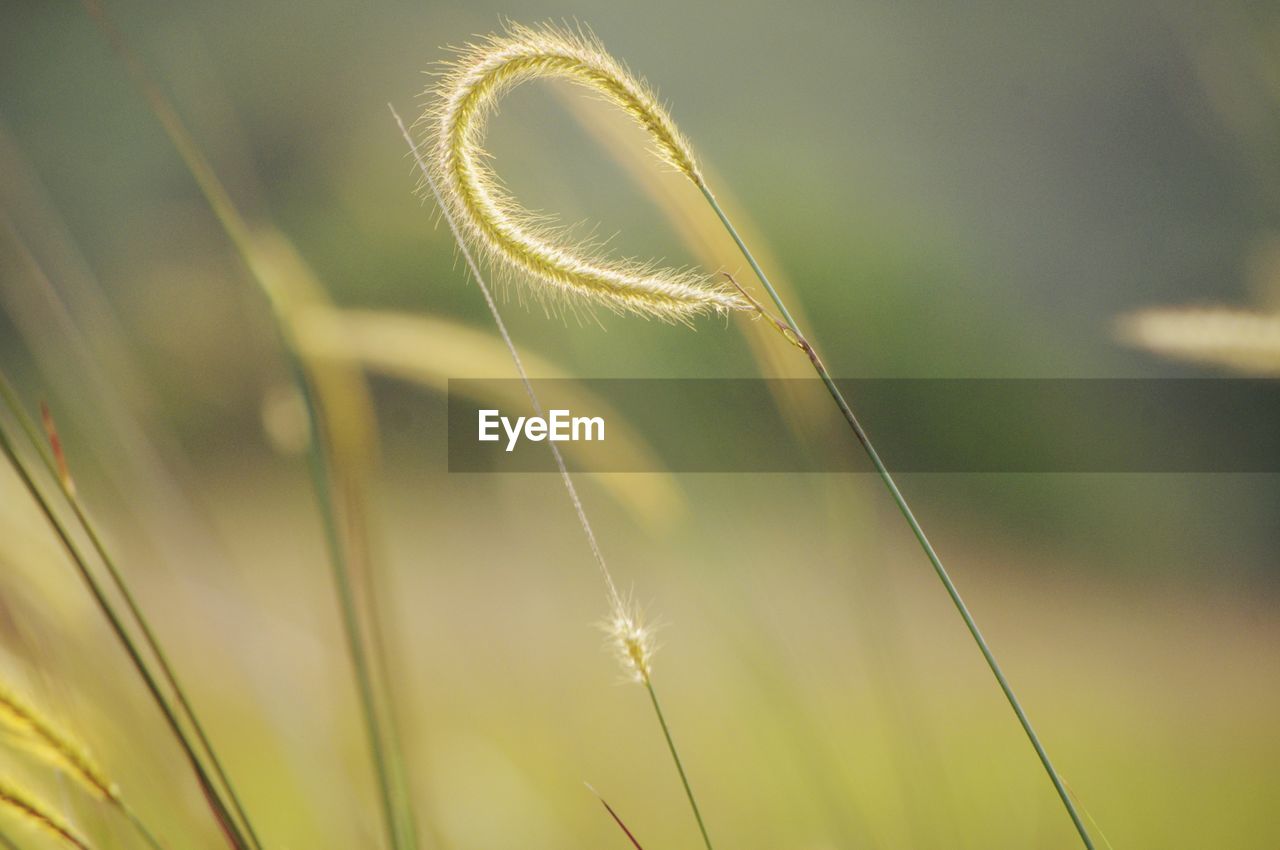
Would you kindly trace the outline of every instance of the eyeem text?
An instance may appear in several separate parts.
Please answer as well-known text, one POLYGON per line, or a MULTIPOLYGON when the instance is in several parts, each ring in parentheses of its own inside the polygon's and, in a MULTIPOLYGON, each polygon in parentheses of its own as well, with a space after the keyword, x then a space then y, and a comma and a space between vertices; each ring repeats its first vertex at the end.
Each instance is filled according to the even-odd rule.
POLYGON ((605 437, 605 423, 603 417, 572 416, 568 409, 551 409, 545 418, 540 416, 508 418, 495 409, 479 409, 478 414, 478 440, 484 442, 499 442, 505 434, 507 452, 512 452, 521 437, 536 442, 547 440, 555 442, 572 441, 603 441, 605 437))

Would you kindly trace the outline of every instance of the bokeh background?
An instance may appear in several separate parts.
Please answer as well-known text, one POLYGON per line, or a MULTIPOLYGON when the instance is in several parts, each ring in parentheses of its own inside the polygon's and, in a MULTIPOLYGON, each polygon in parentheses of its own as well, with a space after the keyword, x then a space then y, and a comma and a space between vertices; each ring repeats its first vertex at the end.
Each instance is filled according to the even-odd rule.
MULTIPOLYGON (((509 377, 481 299, 416 181, 387 102, 412 117, 446 47, 514 21, 579 20, 659 90, 778 277, 786 282, 835 374, 850 377, 1150 377, 1223 374, 1157 359, 1116 340, 1116 317, 1152 305, 1213 302, 1280 310, 1280 10, 1254 3, 1088 2, 1060 6, 816 0, 761 2, 152 2, 120 0, 107 6, 251 220, 289 239, 337 305, 375 322, 405 316, 447 323, 398 340, 371 379, 382 444, 375 505, 385 618, 425 847, 453 850, 627 846, 583 781, 605 795, 647 848, 694 847, 699 839, 645 696, 602 649, 603 587, 558 479, 446 473, 443 377, 509 377)), ((0 13, 0 362, 28 400, 51 403, 83 493, 178 664, 270 847, 375 846, 378 817, 285 361, 262 298, 119 59, 78 3, 10 0, 0 13)), ((1073 847, 1073 830, 980 657, 879 483, 866 475, 584 476, 581 490, 615 573, 664 625, 655 679, 717 844, 737 848, 1073 847)), ((1276 615, 1277 483, 1273 475, 910 475, 901 481, 1074 791, 1114 847, 1277 847, 1280 779, 1280 616, 1276 615)), ((173 846, 216 847, 220 840, 158 719, 36 513, 8 471, 0 471, 0 593, 4 675, 78 729, 173 846)), ((592 228, 620 252, 742 271, 693 189, 635 157, 642 139, 603 108, 539 83, 509 97, 489 136, 499 170, 525 204, 592 228)), ((513 294, 503 306, 517 344, 547 373, 601 377, 743 377, 804 373, 803 357, 742 319, 701 321, 696 331, 619 317, 552 316, 513 294)), ((129 837, 57 782, 49 791, 107 846, 129 846, 129 837)), ((687 425, 689 440, 724 440, 752 422, 750 409, 687 425)))

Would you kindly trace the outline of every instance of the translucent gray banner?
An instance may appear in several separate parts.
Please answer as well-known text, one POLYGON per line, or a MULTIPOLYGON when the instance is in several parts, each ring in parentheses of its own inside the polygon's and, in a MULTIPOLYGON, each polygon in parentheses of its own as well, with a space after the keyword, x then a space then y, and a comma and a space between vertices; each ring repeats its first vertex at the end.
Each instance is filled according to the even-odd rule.
MULTIPOLYGON (((1177 472, 1232 473, 1280 472, 1280 381, 1241 379, 854 379, 838 382, 889 467, 898 472, 1125 473, 1177 472)), ((450 472, 555 472, 548 443, 554 438, 571 470, 622 472, 867 472, 870 466, 820 382, 815 380, 590 379, 533 381, 543 409, 540 425, 521 383, 515 380, 450 380, 448 406, 448 460, 450 472)))

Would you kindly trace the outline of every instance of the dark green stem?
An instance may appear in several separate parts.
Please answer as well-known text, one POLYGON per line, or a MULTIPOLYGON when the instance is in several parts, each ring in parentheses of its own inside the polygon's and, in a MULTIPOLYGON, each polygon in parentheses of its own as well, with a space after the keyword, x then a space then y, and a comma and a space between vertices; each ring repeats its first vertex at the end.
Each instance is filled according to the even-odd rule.
POLYGON ((183 729, 173 709, 140 653, 136 645, 89 568, 86 558, 72 540, 69 532, 54 512, 50 504, 22 462, 4 429, 0 426, 0 450, 17 473, 24 486, 39 508, 77 569, 100 610, 122 645, 184 753, 213 811, 228 840, 236 850, 251 850, 212 782, 206 769, 183 729))
POLYGON ((643 683, 647 690, 678 773, 707 850, 713 850, 712 845, 695 797, 673 739, 650 678, 646 674, 643 679, 643 683))
POLYGON ((133 826, 152 850, 165 850, 156 835, 152 832, 135 812, 121 801, 116 799, 115 803, 120 811, 133 826))
POLYGON ((936 552, 869 438, 815 350, 808 342, 780 297, 708 187, 699 180, 699 188, 781 313, 797 344, 802 348, 882 480, 961 616, 1018 719, 1067 811, 1086 848, 1094 850, 1094 845, 1063 781, 1056 770, 983 635, 936 552))
MULTIPOLYGON (((226 791, 232 809, 240 820, 250 844, 260 850, 262 846, 225 770, 158 640, 113 558, 86 513, 78 497, 59 473, 56 463, 44 446, 34 424, 6 380, 0 377, 0 395, 15 416, 32 446, 50 474, 58 483, 78 522, 104 566, 113 585, 143 637, 143 641, 155 658, 162 677, 173 692, 178 707, 191 727, 197 741, 209 760, 213 774, 226 791)), ((126 812, 153 845, 155 840, 131 813, 126 812)))

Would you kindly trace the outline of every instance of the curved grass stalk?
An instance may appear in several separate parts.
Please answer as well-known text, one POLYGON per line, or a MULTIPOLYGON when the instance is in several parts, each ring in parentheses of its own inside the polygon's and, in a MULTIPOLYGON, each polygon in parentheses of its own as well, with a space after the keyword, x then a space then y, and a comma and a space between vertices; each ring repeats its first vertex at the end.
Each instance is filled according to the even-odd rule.
MULTIPOLYGON (((534 29, 516 26, 507 36, 495 36, 466 50, 437 90, 437 105, 424 119, 433 129, 434 170, 442 180, 445 205, 464 219, 466 234, 492 258, 529 273, 554 287, 566 288, 563 270, 600 262, 595 257, 555 256, 558 266, 540 260, 538 240, 519 227, 525 214, 516 202, 495 188, 497 179, 484 163, 483 137, 485 116, 504 92, 516 83, 539 77, 567 77, 623 108, 648 131, 659 157, 677 169, 698 188, 784 317, 776 326, 793 345, 802 349, 887 489, 967 627, 1033 747, 1086 848, 1093 850, 1093 842, 1064 784, 963 599, 887 468, 818 354, 801 331, 787 307, 725 213, 696 164, 692 151, 665 111, 646 109, 657 100, 594 40, 550 28, 534 29), (628 94, 642 90, 644 99, 628 94)), ((636 309, 624 296, 588 276, 570 290, 597 299, 616 299, 619 307, 636 309)), ((738 295, 761 314, 767 315, 740 286, 738 295)))
MULTIPOLYGON (((605 584, 610 606, 610 619, 604 624, 625 669, 646 688, 707 850, 713 850, 700 810, 651 681, 651 660, 655 650, 651 630, 644 625, 638 609, 625 601, 618 589, 562 455, 555 443, 548 441, 563 484, 605 584)), ((536 415, 543 416, 543 410, 531 383, 523 362, 506 327, 491 292, 420 151, 396 110, 387 104, 421 171, 428 190, 436 200, 497 327, 536 415)))
MULTIPOLYGON (((716 268, 727 250, 733 249, 734 245, 718 221, 706 215, 699 198, 691 196, 683 179, 655 179, 652 153, 635 144, 633 128, 591 100, 566 87, 555 87, 557 99, 589 137, 601 147, 624 172, 629 183, 649 200, 673 226, 677 237, 704 268, 716 268)), ((775 333, 763 323, 753 322, 744 324, 742 329, 761 374, 769 378, 788 379, 808 377, 810 367, 776 344, 775 333)), ((811 395, 793 391, 789 380, 770 381, 768 387, 791 428, 801 435, 811 435, 820 402, 811 395)), ((765 266, 777 265, 775 254, 756 222, 739 220, 739 226, 765 266)), ((796 292, 793 282, 775 275, 773 284, 785 297, 796 292)), ((699 166, 704 181, 719 184, 714 168, 704 163, 699 166)), ((726 207, 741 209, 741 205, 726 197, 726 207)), ((800 310, 794 310, 802 323, 806 318, 800 310)))

